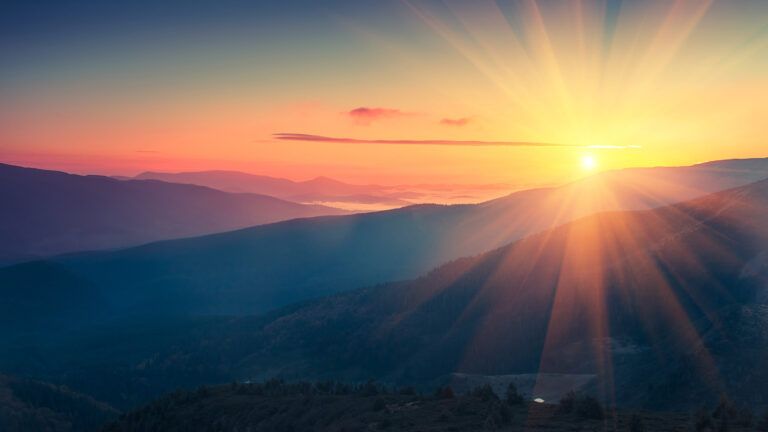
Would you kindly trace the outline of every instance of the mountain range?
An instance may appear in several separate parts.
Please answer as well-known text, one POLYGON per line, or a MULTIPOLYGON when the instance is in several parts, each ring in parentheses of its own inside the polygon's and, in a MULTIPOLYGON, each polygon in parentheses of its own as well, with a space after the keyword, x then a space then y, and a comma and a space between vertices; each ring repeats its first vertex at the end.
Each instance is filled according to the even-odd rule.
MULTIPOLYGON (((479 256, 455 261, 415 280, 354 291, 283 310, 264 317, 238 319, 215 329, 218 338, 202 337, 207 349, 215 351, 228 370, 245 377, 272 376, 358 380, 373 376, 392 382, 437 382, 455 372, 489 375, 547 373, 595 375, 596 390, 609 393, 623 403, 664 404, 680 409, 727 391, 741 402, 762 406, 768 399, 759 399, 760 387, 768 384, 768 374, 760 364, 768 354, 768 309, 764 301, 768 286, 768 229, 762 221, 768 209, 768 180, 677 205, 649 211, 599 213, 479 256)), ((202 345, 177 355, 190 364, 202 362, 202 345)))
POLYGON ((510 186, 502 184, 443 184, 387 185, 367 184, 363 185, 347 183, 323 176, 304 181, 297 181, 236 171, 217 171, 180 172, 175 173, 163 172, 145 172, 129 179, 151 179, 176 183, 201 185, 233 193, 254 193, 272 196, 295 202, 328 204, 335 207, 358 211, 367 211, 397 208, 417 203, 462 203, 483 201, 509 193, 510 186))
MULTIPOLYGON (((120 407, 131 406, 164 391, 182 386, 279 376, 287 378, 363 380, 373 377, 389 382, 430 386, 451 381, 456 373, 508 378, 537 376, 591 377, 587 387, 610 402, 686 410, 725 391, 741 403, 760 406, 768 402, 759 396, 768 379, 763 363, 768 359, 768 229, 764 222, 768 208, 768 180, 649 210, 617 211, 611 205, 650 206, 714 184, 727 184, 723 177, 734 173, 711 164, 675 170, 643 170, 618 182, 618 173, 557 189, 530 191, 521 196, 553 194, 561 199, 601 184, 625 188, 624 200, 599 200, 610 210, 578 217, 575 209, 566 214, 577 219, 557 225, 558 218, 536 222, 558 226, 524 235, 526 226, 495 233, 518 239, 488 252, 455 260, 413 280, 376 285, 373 275, 393 279, 394 267, 372 266, 380 260, 397 263, 408 247, 382 254, 375 224, 399 215, 412 244, 432 238, 413 228, 443 222, 442 234, 459 233, 463 238, 446 238, 421 253, 444 251, 451 240, 470 248, 482 225, 475 217, 505 207, 510 213, 498 213, 494 227, 521 217, 504 199, 475 206, 421 206, 381 213, 292 221, 209 237, 159 243, 118 252, 89 254, 48 262, 29 263, 36 275, 50 274, 40 290, 54 290, 57 280, 69 280, 68 289, 94 290, 82 297, 97 300, 92 310, 115 310, 115 304, 131 304, 135 309, 119 322, 106 322, 86 332, 78 330, 48 346, 29 341, 26 348, 6 334, 15 346, 0 367, 59 381, 120 407), (368 287, 304 302, 309 277, 328 278, 326 294, 353 288, 344 275, 368 287), (193 316, 203 313, 249 314, 248 307, 237 309, 232 299, 253 300, 250 310, 266 310, 260 299, 291 305, 259 316, 193 316), (657 193, 638 190, 631 180, 642 175, 660 181, 657 193), (681 178, 686 170, 695 174, 699 188, 664 182, 660 179, 681 178), (293 275, 270 299, 267 271, 275 281, 293 275), (221 282, 233 274, 247 282, 240 291, 221 282), (163 312, 151 322, 135 320, 137 312, 163 312), (188 277, 198 284, 173 285, 173 277, 188 277), (300 242, 283 245, 282 240, 303 231, 300 242), (241 270, 265 261, 270 263, 253 272, 241 270), (308 245, 345 245, 319 250, 308 245), (108 286, 100 279, 118 272, 108 286), (340 263, 323 276, 322 270, 336 261, 340 263), (178 318, 167 318, 172 309, 178 318)), ((16 266, 0 270, 6 296, 31 285, 27 270, 16 266)), ((569 203, 554 199, 547 212, 569 203)), ((16 299, 15 310, 24 310, 24 301, 16 299)), ((401 265, 421 255, 413 253, 401 265)))
POLYGON ((385 208, 401 207, 412 204, 405 199, 414 197, 406 191, 397 191, 392 188, 378 185, 360 185, 350 184, 326 177, 317 177, 313 179, 304 181, 294 181, 286 179, 234 171, 220 171, 180 172, 176 173, 158 172, 145 172, 137 175, 132 179, 151 179, 175 183, 200 185, 235 193, 254 193, 272 196, 295 202, 305 203, 328 202, 369 205, 375 204, 385 208))
POLYGON ((5 431, 68 432, 98 430, 99 426, 109 420, 115 419, 118 415, 117 411, 107 405, 87 396, 73 392, 65 387, 37 381, 15 377, 0 375, 0 430, 5 431))
MULTIPOLYGON (((5 292, 15 297, 15 311, 31 320, 40 319, 36 297, 22 299, 19 294, 39 290, 66 292, 75 280, 92 292, 87 297, 101 303, 92 305, 107 316, 142 313, 243 314, 259 313, 299 301, 374 284, 416 277, 450 260, 485 252, 532 234, 596 212, 654 208, 768 177, 768 159, 712 163, 688 167, 639 169, 609 172, 560 187, 517 192, 502 198, 474 205, 418 205, 383 212, 292 220, 207 236, 159 242, 122 250, 61 257, 38 263, 0 269, 5 292)), ((168 188, 194 187, 165 184, 168 188)), ((103 179, 109 183, 126 184, 115 180, 103 179)), ((145 182, 137 182, 136 187, 145 186, 145 182)))
POLYGON ((126 247, 159 240, 207 234, 295 218, 347 213, 338 209, 322 206, 304 205, 258 194, 234 194, 199 186, 175 184, 157 181, 121 181, 101 176, 85 176, 0 164, 0 201, 3 209, 0 213, 0 264, 79 251, 126 247))

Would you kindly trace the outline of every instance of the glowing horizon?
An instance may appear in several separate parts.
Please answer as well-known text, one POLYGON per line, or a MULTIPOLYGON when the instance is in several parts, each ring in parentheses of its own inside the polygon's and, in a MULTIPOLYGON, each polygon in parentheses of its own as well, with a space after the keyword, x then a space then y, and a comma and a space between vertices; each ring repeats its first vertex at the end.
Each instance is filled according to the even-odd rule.
POLYGON ((7 26, 0 53, 10 67, 0 73, 4 97, 0 109, 0 161, 75 172, 130 175, 147 170, 174 171, 230 169, 296 179, 326 176, 357 183, 465 183, 554 184, 600 170, 644 166, 678 166, 719 159, 768 156, 761 119, 768 115, 768 27, 768 4, 759 1, 543 2, 527 0, 507 2, 383 2, 367 8, 342 0, 322 6, 300 1, 294 9, 272 6, 220 8, 201 6, 177 17, 171 7, 149 20, 145 3, 103 9, 86 0, 74 6, 85 18, 102 24, 84 26, 74 18, 39 32, 47 17, 20 5, 7 14, 20 23, 7 26), (600 164, 586 171, 580 161, 585 146, 600 164), (297 140, 274 136, 284 131, 326 139, 297 140), (484 145, 494 143, 553 143, 557 145, 484 145))

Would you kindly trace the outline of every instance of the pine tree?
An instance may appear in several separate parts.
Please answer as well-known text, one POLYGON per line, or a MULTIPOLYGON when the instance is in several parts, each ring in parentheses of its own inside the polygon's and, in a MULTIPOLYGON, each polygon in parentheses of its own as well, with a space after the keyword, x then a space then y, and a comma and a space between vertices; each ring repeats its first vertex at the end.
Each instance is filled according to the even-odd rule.
POLYGON ((506 401, 509 405, 513 405, 522 404, 524 401, 523 396, 519 394, 515 384, 510 382, 507 388, 506 393, 506 401))

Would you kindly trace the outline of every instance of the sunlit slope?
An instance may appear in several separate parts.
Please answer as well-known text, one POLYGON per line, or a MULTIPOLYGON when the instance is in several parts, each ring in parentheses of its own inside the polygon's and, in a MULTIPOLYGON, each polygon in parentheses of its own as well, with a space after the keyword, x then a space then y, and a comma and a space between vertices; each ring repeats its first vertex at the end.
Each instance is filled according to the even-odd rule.
MULTIPOLYGON (((722 388, 737 389, 749 379, 762 376, 742 361, 729 370, 738 352, 708 352, 712 349, 728 350, 730 346, 716 343, 719 330, 737 325, 729 319, 733 308, 760 309, 768 284, 768 266, 757 264, 768 252, 768 180, 678 205, 650 211, 603 213, 574 222, 477 257, 458 260, 413 281, 354 291, 256 319, 240 319, 216 330, 218 344, 190 348, 186 354, 203 358, 205 350, 215 349, 222 366, 236 376, 278 374, 289 377, 341 377, 360 380, 372 376, 400 382, 429 382, 452 372, 495 374, 548 372, 596 374, 602 394, 624 401, 643 401, 650 391, 660 391, 680 364, 681 356, 690 355, 692 377, 684 384, 700 388, 699 396, 716 397, 722 388), (652 377, 660 387, 649 391, 652 377), (727 371, 729 381, 719 379, 727 371)), ((768 341, 762 329, 748 345, 736 343, 734 347, 758 349, 768 341)), ((688 402, 670 401, 672 407, 688 402)))
POLYGON ((495 243, 499 246, 504 245, 512 238, 517 238, 588 215, 603 211, 626 210, 642 210, 690 200, 704 195, 768 178, 768 158, 718 161, 687 167, 672 167, 640 168, 605 172, 558 188, 530 190, 484 203, 478 217, 485 223, 478 223, 474 235, 463 239, 465 246, 476 252, 488 250, 478 246, 495 243), (495 219, 488 215, 497 215, 495 219))

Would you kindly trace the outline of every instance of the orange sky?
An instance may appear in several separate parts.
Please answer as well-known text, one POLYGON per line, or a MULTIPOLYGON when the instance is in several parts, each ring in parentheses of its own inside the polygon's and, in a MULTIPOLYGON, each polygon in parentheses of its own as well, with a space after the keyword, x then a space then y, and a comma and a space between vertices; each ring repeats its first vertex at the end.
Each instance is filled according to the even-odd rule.
POLYGON ((768 119, 768 2, 744 1, 725 2, 693 1, 657 2, 513 2, 500 6, 493 2, 402 2, 373 11, 331 7, 305 26, 305 17, 279 11, 280 27, 252 30, 252 26, 229 22, 194 32, 158 33, 143 28, 141 37, 64 38, 54 49, 44 40, 29 44, 23 54, 4 46, 1 54, 14 65, 0 75, 0 161, 86 173, 133 174, 147 170, 233 169, 298 179, 325 175, 353 182, 396 183, 432 182, 503 183, 519 186, 556 183, 589 173, 579 163, 586 154, 596 158, 598 169, 689 164, 713 159, 768 156, 764 119, 768 119), (474 146, 308 142, 276 140, 274 133, 297 133, 365 140, 505 141, 558 144, 563 146, 474 146))

